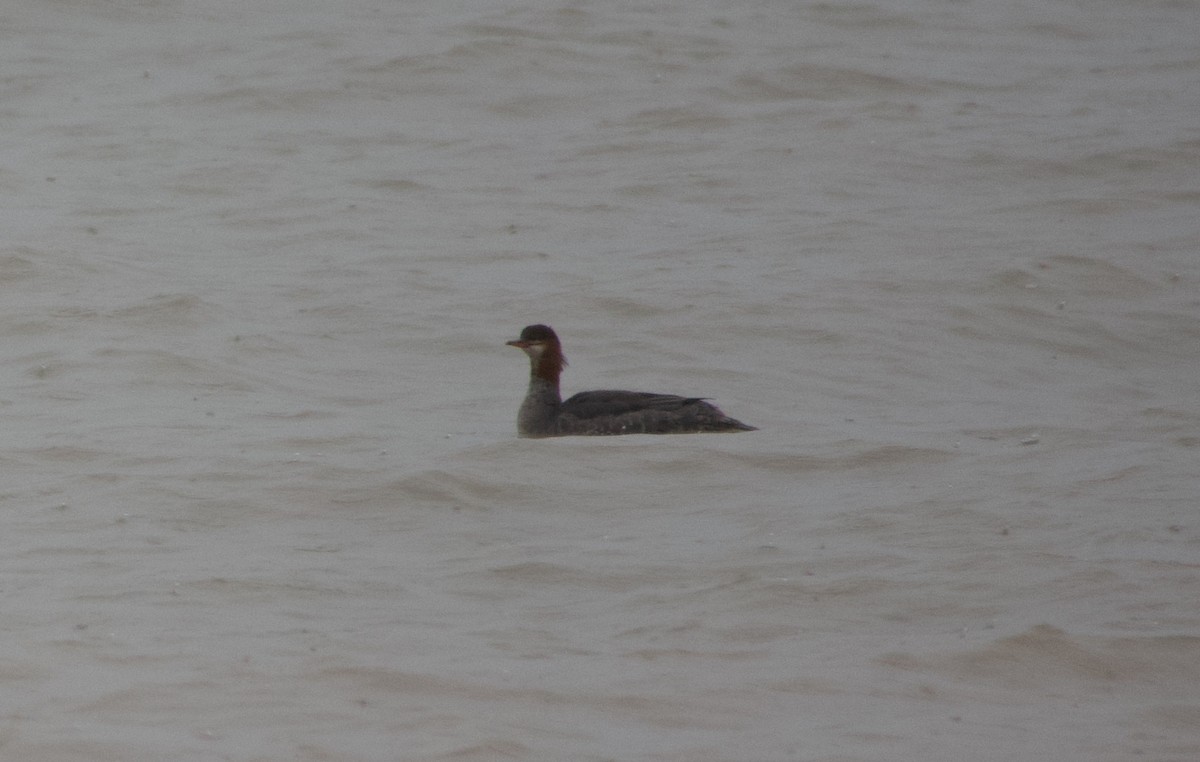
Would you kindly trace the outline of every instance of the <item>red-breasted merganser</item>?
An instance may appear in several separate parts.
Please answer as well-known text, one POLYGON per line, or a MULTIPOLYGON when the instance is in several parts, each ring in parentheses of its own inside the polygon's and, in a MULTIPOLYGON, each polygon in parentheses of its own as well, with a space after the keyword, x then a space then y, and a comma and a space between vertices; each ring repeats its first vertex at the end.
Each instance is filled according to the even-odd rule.
POLYGON ((757 428, 729 417, 704 399, 654 393, 608 390, 581 392, 562 402, 559 387, 559 377, 566 363, 558 337, 548 325, 531 325, 523 329, 519 339, 505 342, 524 351, 531 359, 531 376, 529 388, 518 414, 518 434, 523 437, 542 437, 576 435, 663 434, 680 433, 751 431, 757 428))

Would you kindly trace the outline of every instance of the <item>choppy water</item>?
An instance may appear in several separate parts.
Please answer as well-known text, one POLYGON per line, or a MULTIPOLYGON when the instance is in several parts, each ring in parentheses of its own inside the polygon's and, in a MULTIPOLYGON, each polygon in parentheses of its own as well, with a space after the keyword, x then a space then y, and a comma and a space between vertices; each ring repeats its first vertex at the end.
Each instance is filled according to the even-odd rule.
POLYGON ((793 2, 59 2, 0 10, 0 255, 3 436, 0 440, 0 756, 24 760, 946 760, 1192 760, 1200 758, 1200 126, 1199 4, 1185 0, 793 2), (612 386, 707 396, 762 431, 747 435, 523 441, 513 433, 528 366, 505 342, 529 322, 550 322, 567 343, 566 391, 612 386))

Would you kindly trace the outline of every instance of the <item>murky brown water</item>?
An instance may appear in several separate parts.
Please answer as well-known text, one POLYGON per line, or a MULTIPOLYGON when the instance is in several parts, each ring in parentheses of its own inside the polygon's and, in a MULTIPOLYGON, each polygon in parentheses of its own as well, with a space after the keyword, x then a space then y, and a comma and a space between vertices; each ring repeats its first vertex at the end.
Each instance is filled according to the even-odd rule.
POLYGON ((3 195, 0 485, 0 756, 24 760, 927 760, 1193 760, 1200 757, 1200 407, 1200 137, 1194 2, 900 3, 285 3, 201 2, 40 2, 0 12, 0 191, 3 195), (529 322, 552 323, 566 342, 565 392, 611 386, 707 396, 762 431, 746 435, 521 441, 514 435, 527 361, 502 343, 529 322))

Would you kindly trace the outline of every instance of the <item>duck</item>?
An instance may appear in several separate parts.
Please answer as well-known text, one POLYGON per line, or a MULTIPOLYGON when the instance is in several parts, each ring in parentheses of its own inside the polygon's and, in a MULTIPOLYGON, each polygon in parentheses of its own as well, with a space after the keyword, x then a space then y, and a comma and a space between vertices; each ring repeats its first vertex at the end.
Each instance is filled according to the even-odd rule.
POLYGON ((521 349, 530 359, 531 370, 527 394, 518 411, 517 428, 519 437, 534 438, 583 435, 668 434, 753 431, 758 429, 728 416, 705 398, 620 390, 600 390, 580 392, 563 401, 560 392, 560 377, 567 364, 559 337, 549 325, 536 324, 524 327, 517 339, 508 341, 506 345, 521 349))

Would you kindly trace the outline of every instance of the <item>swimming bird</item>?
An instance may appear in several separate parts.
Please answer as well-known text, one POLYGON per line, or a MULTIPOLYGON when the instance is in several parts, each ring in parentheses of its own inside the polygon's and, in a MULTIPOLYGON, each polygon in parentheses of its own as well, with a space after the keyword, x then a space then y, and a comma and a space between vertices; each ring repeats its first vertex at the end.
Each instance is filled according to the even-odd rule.
POLYGON ((682 433, 751 431, 757 428, 729 417, 703 398, 689 398, 674 395, 616 390, 603 390, 580 392, 562 402, 558 380, 566 364, 559 337, 549 326, 538 324, 525 327, 518 338, 505 344, 519 348, 531 359, 531 376, 527 394, 518 411, 518 434, 522 437, 543 437, 577 435, 665 434, 682 433))

